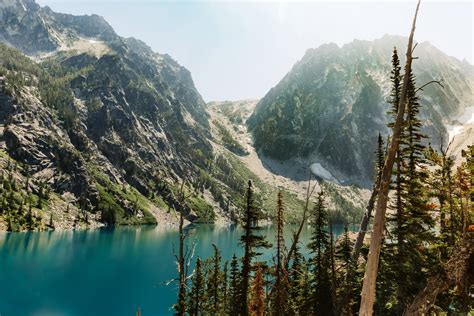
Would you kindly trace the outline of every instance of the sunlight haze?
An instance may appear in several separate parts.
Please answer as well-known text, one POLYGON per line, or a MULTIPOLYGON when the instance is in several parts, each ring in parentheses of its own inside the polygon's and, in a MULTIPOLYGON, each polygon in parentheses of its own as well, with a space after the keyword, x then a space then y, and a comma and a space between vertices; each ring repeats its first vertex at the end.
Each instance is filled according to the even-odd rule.
MULTIPOLYGON (((119 35, 127 37, 132 36, 144 41, 156 52, 168 54, 190 70, 196 85, 205 100, 237 100, 263 97, 291 68, 304 54, 306 50, 330 42, 342 45, 355 39, 372 40, 387 34, 404 36, 408 34, 416 1, 390 2, 352 2, 240 2, 222 1, 218 2, 166 1, 77 1, 39 0, 42 6, 48 5, 55 11, 74 14, 99 14, 107 20, 119 35)), ((417 41, 428 41, 449 55, 473 63, 473 2, 458 2, 424 1, 421 6, 416 37, 417 41)))

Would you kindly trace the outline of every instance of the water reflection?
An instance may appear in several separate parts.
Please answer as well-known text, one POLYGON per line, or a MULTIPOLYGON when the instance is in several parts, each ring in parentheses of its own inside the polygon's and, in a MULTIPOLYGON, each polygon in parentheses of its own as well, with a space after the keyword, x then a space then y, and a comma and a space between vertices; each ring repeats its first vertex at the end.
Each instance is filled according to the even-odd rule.
MULTIPOLYGON (((122 227, 60 232, 20 233, 0 233, 0 315, 63 315, 67 316, 92 315, 133 315, 138 305, 144 315, 160 315, 173 314, 169 307, 175 302, 176 285, 164 286, 164 282, 176 276, 176 269, 173 254, 173 248, 179 236, 176 228, 157 226, 142 226, 140 227, 122 227)), ((188 245, 196 244, 196 256, 205 257, 211 256, 213 251, 211 244, 216 244, 222 252, 223 259, 230 259, 234 253, 238 256, 242 256, 242 250, 239 244, 242 228, 234 225, 223 227, 217 227, 210 225, 199 225, 186 227, 188 245)), ((273 226, 268 226, 261 231, 271 243, 275 242, 275 231, 273 226)), ((310 236, 311 227, 304 227, 301 238, 303 250, 310 236)), ((284 233, 288 246, 291 241, 292 233, 297 228, 288 226, 284 233)), ((262 259, 272 260, 271 250, 263 251, 262 259)), ((334 226, 333 233, 338 236, 343 230, 343 226, 334 226)))

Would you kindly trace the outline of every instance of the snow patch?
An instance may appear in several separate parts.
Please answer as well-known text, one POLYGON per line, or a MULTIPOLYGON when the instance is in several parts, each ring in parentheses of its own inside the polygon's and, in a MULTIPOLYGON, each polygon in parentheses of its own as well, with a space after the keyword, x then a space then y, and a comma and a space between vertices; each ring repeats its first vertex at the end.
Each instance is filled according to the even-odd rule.
POLYGON ((474 122, 474 106, 470 106, 472 107, 467 107, 464 111, 455 121, 459 122, 462 124, 452 125, 446 125, 446 128, 448 132, 449 138, 449 142, 457 135, 461 133, 464 128, 465 125, 470 124, 474 122))
POLYGON ((24 4, 23 1, 20 1, 20 4, 22 8, 26 13, 27 9, 24 4))
POLYGON ((314 163, 310 165, 310 170, 311 168, 312 173, 321 178, 325 180, 326 180, 339 184, 338 180, 326 169, 319 163, 314 163))
POLYGON ((450 125, 447 125, 448 136, 449 138, 449 143, 456 135, 460 134, 464 127, 461 125, 454 126, 450 125))
POLYGON ((467 107, 464 112, 458 119, 458 120, 464 124, 469 124, 474 122, 474 106, 470 106, 472 107, 467 107))

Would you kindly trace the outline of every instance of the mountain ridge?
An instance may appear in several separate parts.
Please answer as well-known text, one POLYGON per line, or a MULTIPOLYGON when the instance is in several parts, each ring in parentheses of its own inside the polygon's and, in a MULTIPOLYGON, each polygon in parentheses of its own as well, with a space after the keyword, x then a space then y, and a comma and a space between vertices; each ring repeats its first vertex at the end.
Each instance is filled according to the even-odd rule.
MULTIPOLYGON (((290 204, 288 218, 296 219, 303 206, 307 168, 311 168, 320 182, 317 186, 328 192, 328 205, 334 211, 334 220, 344 222, 360 217, 367 191, 350 186, 354 181, 345 181, 346 170, 328 166, 325 161, 312 161, 302 157, 284 162, 264 152, 256 129, 275 121, 271 116, 259 121, 267 103, 271 108, 271 97, 279 97, 279 88, 273 88, 255 107, 255 101, 218 102, 206 104, 194 85, 191 73, 168 55, 155 52, 140 39, 119 37, 103 18, 94 15, 75 17, 38 6, 34 1, 5 0, 0 8, 0 28, 0 52, 0 164, 5 170, 0 179, 1 201, 0 230, 49 229, 53 226, 66 229, 104 225, 176 223, 177 213, 182 212, 188 221, 225 222, 238 220, 247 181, 251 179, 255 183, 257 204, 272 218, 276 194, 280 189, 290 204), (179 200, 180 186, 182 182, 189 198, 184 204, 179 200)), ((317 119, 338 118, 346 128, 347 136, 362 134, 368 140, 364 118, 367 114, 381 129, 385 129, 386 109, 376 102, 383 99, 386 70, 385 59, 379 56, 379 66, 365 72, 364 67, 372 63, 369 58, 359 65, 348 64, 352 86, 361 89, 342 96, 344 107, 306 114, 317 119), (362 90, 366 100, 355 102, 362 90), (364 102, 376 99, 367 106, 364 102)), ((291 112, 286 117, 304 123, 304 104, 320 100, 300 88, 314 87, 314 83, 301 80, 296 104, 293 92, 286 95, 282 102, 291 112)), ((366 170, 362 184, 370 184, 371 144, 357 154, 358 161, 353 170, 366 170)), ((305 73, 312 68, 314 50, 309 49, 303 66, 295 65, 282 82, 291 82, 294 70, 305 73)), ((300 132, 309 143, 317 139, 313 134, 303 135, 310 124, 306 123, 284 135, 289 140, 298 140, 300 132)), ((323 64, 314 74, 337 75, 347 69, 333 62, 328 68, 323 64)), ((330 59, 334 52, 343 49, 334 44, 323 45, 323 57, 330 59)), ((283 143, 284 153, 295 153, 306 150, 303 145, 296 148, 283 143)), ((339 159, 350 149, 351 142, 337 145, 339 159)), ((275 133, 294 126, 281 122, 269 130, 275 133)), ((329 138, 322 147, 330 154, 334 147, 329 138)), ((363 47, 371 42, 355 41, 353 47, 363 47)), ((334 80, 329 87, 336 88, 344 81, 334 80)), ((341 96, 334 94, 332 100, 325 100, 327 106, 341 96)), ((270 137, 262 143, 273 145, 274 139, 270 137)), ((456 103, 449 111, 463 107, 456 103)), ((459 83, 451 88, 460 92, 459 83)), ((354 56, 364 56, 355 49, 354 56)), ((438 121, 440 113, 433 112, 438 121)), ((329 124, 323 131, 331 131, 329 124)))
MULTIPOLYGON (((194 86, 190 72, 168 55, 153 52, 146 44, 133 38, 124 39, 117 35, 104 19, 97 16, 78 17, 56 13, 47 8, 42 8, 33 1, 7 0, 0 8, 0 40, 8 44, 0 44, 0 75, 2 83, 0 117, 0 146, 6 155, 0 157, 9 168, 0 189, 3 196, 7 193, 12 197, 4 205, 3 225, 15 230, 25 230, 23 205, 29 200, 40 200, 39 187, 47 187, 49 204, 52 194, 76 211, 76 226, 90 226, 93 218, 103 223, 114 224, 155 223, 159 220, 176 222, 175 211, 182 212, 188 220, 214 221, 217 213, 221 219, 230 218, 230 210, 239 204, 232 198, 243 193, 237 185, 219 182, 208 173, 224 173, 221 169, 210 170, 213 158, 209 137, 206 104, 194 86), (186 180, 186 190, 193 193, 184 205, 178 201, 179 182, 186 180), (34 59, 26 57, 10 46, 16 46, 34 59), (99 52, 90 50, 99 44, 106 48, 99 52), (219 205, 216 210, 210 205, 219 205)), ((49 205, 31 203, 30 209, 38 218, 32 228, 47 229, 47 220, 50 216, 59 227, 70 225, 60 222, 69 211, 49 205)))
MULTIPOLYGON (((389 107, 387 100, 390 90, 389 76, 391 68, 390 61, 393 47, 397 45, 402 65, 404 58, 402 54, 406 41, 403 36, 386 36, 374 41, 364 41, 356 40, 340 47, 334 43, 323 45, 316 49, 309 49, 276 86, 271 89, 261 100, 249 120, 249 127, 252 131, 258 152, 268 157, 281 160, 306 159, 309 164, 317 163, 330 172, 339 182, 348 184, 355 183, 369 188, 373 177, 373 164, 370 157, 375 148, 377 134, 388 135, 387 114, 389 107), (282 152, 278 148, 291 148, 282 152)), ((447 143, 447 132, 446 125, 451 123, 463 110, 472 104, 473 84, 472 66, 465 70, 463 62, 446 55, 429 43, 425 42, 417 46, 415 53, 420 58, 416 60, 414 70, 420 85, 433 80, 444 78, 443 89, 433 85, 427 86, 421 94, 422 110, 421 116, 425 123, 424 132, 432 137, 431 142, 436 146, 447 143)))

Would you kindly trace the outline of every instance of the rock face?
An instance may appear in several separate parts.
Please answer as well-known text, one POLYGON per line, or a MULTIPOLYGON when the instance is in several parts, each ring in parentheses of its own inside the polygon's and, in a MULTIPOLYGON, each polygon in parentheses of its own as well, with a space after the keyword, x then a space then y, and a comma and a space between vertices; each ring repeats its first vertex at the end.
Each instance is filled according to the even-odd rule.
MULTIPOLYGON (((111 224, 142 223, 154 223, 160 212, 168 212, 173 208, 184 212, 188 219, 213 220, 215 215, 211 205, 216 202, 221 208, 225 217, 234 205, 229 199, 240 192, 237 185, 232 189, 224 182, 208 178, 210 173, 224 173, 219 168, 211 167, 213 156, 209 141, 208 120, 204 102, 194 85, 190 72, 167 55, 155 53, 142 42, 133 38, 120 38, 100 16, 75 16, 53 12, 48 7, 42 8, 32 1, 7 0, 0 3, 0 40, 6 44, 0 44, 0 146, 18 166, 27 166, 29 176, 39 183, 47 183, 48 188, 85 211, 101 215, 102 221, 111 224), (194 193, 185 205, 178 202, 179 182, 187 180, 186 190, 194 193), (212 186, 212 193, 204 194, 212 186), (35 61, 24 54, 34 57, 35 61)), ((25 196, 30 191, 28 187, 19 190, 25 196)), ((18 218, 18 229, 24 229, 18 218)))
POLYGON ((32 0, 4 0, 0 5, 0 40, 9 44, 19 49, 28 54, 33 55, 43 52, 50 52, 56 50, 61 47, 69 45, 81 37, 95 38, 99 40, 110 42, 119 40, 119 38, 107 22, 101 17, 96 15, 86 16, 75 16, 67 14, 55 13, 48 7, 42 8, 32 0))
MULTIPOLYGON (((394 46, 398 48, 402 66, 404 61, 403 54, 407 41, 404 37, 385 36, 372 42, 366 41, 355 41, 341 47, 331 44, 308 50, 303 58, 292 69, 259 103, 248 124, 253 133, 256 147, 261 154, 278 160, 305 160, 308 165, 312 164, 341 183, 369 186, 373 175, 373 154, 378 133, 387 136, 390 130, 386 127, 389 107, 387 101, 390 91, 391 54, 394 46)), ((429 86, 419 93, 422 106, 421 117, 425 124, 424 131, 435 146, 447 142, 448 137, 445 125, 450 124, 454 118, 472 104, 474 77, 474 67, 466 62, 462 62, 446 55, 428 43, 422 43, 416 47, 416 55, 420 58, 413 64, 418 86, 434 79, 444 79, 444 89, 435 85, 429 86)))

